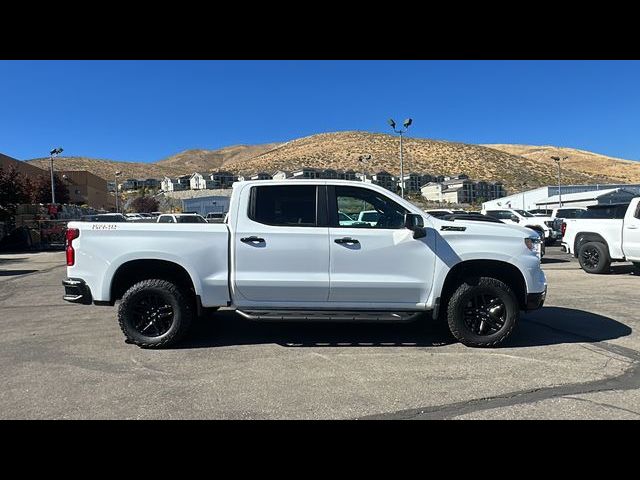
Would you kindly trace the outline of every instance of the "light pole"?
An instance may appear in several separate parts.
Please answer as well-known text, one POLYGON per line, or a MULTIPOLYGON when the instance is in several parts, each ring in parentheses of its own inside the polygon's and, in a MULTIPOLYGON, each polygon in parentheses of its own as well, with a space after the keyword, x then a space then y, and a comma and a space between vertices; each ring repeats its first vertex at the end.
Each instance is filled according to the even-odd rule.
POLYGON ((60 147, 56 148, 55 148, 50 151, 50 168, 51 184, 52 200, 52 204, 56 205, 55 204, 55 196, 54 181, 53 160, 58 154, 62 153, 63 149, 60 147))
POLYGON ((371 154, 364 154, 359 156, 359 162, 363 164, 364 168, 364 170, 365 180, 368 176, 368 170, 367 165, 368 161, 372 158, 371 154))
POLYGON ((122 172, 120 171, 116 171, 114 175, 115 192, 116 208, 116 213, 119 213, 118 196, 118 185, 117 178, 122 172))
POLYGON ((559 207, 562 207, 561 190, 561 178, 560 161, 565 160, 569 157, 567 156, 562 157, 556 156, 549 157, 557 163, 558 171, 558 185, 559 207))
POLYGON ((525 210, 526 210, 525 205, 525 195, 526 193, 524 189, 529 186, 527 182, 523 182, 520 186, 520 187, 522 190, 522 209, 525 210))
POLYGON ((403 146, 402 139, 403 133, 407 131, 409 126, 412 124, 412 119, 408 117, 403 123, 403 129, 396 130, 396 122, 392 119, 389 119, 388 122, 394 132, 400 134, 400 175, 401 179, 400 183, 401 189, 401 197, 404 198, 404 181, 403 158, 403 146))

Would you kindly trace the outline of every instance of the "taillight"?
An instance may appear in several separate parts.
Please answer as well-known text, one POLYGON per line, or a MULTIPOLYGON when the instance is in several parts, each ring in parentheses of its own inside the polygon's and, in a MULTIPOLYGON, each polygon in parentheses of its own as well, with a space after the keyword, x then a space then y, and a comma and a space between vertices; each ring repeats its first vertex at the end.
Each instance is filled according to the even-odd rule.
POLYGON ((73 228, 69 228, 66 232, 66 256, 67 266, 73 266, 75 262, 75 252, 72 243, 73 240, 79 237, 79 229, 73 228))
POLYGON ((561 227, 561 231, 562 237, 564 237, 566 230, 567 225, 566 222, 563 222, 561 227))

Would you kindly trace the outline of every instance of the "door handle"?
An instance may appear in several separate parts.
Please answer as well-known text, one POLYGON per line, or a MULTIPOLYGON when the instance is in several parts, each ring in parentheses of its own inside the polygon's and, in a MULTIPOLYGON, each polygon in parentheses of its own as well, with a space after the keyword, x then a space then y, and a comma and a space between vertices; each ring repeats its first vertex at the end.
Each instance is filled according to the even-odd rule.
POLYGON ((338 238, 334 240, 335 243, 340 244, 358 244, 360 243, 359 240, 348 237, 343 237, 345 238, 338 238))
POLYGON ((629 229, 636 229, 640 228, 636 225, 630 225, 626 227, 629 229))
POLYGON ((255 236, 251 236, 249 237, 244 237, 240 239, 242 242, 247 243, 265 243, 265 240, 262 238, 255 236))

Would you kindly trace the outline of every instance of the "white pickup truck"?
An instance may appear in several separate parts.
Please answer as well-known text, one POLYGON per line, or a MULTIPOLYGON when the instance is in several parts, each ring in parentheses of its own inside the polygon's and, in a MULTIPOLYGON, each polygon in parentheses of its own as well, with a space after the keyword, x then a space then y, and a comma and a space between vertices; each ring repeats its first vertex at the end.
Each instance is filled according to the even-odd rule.
POLYGON ((616 204, 591 207, 579 218, 567 220, 562 224, 562 249, 578 258, 580 265, 585 272, 597 274, 610 272, 611 262, 620 261, 629 261, 634 263, 635 267, 640 269, 640 197, 636 197, 628 204, 616 204))
POLYGON ((417 207, 380 186, 345 180, 297 180, 235 182, 226 224, 91 223, 70 222, 67 232, 67 279, 63 280, 66 301, 87 304, 112 305, 119 300, 118 319, 127 341, 143 347, 160 347, 174 344, 187 332, 192 317, 208 309, 230 308, 253 320, 410 321, 429 311, 428 317, 446 319, 453 335, 468 346, 494 346, 509 336, 521 312, 542 307, 548 287, 536 253, 537 236, 527 229, 486 222, 444 221, 431 217, 417 207), (365 222, 355 225, 340 220, 339 211, 352 218, 369 209, 379 213, 375 226, 365 222))
POLYGON ((496 218, 508 224, 513 224, 522 226, 537 231, 544 240, 545 245, 549 246, 554 244, 556 240, 561 237, 561 220, 556 220, 547 216, 536 216, 525 210, 504 208, 502 209, 495 209, 483 210, 482 214, 496 218))

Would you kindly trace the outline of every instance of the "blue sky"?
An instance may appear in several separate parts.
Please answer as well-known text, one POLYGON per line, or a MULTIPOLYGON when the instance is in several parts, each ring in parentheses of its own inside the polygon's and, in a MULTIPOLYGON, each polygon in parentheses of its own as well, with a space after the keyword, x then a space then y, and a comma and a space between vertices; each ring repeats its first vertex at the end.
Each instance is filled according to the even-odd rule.
POLYGON ((0 61, 0 152, 22 159, 45 156, 52 147, 63 146, 65 155, 152 162, 189 148, 215 149, 235 144, 251 144, 284 141, 316 133, 345 130, 388 132, 387 119, 414 118, 409 136, 473 143, 512 143, 567 146, 640 161, 640 61, 0 61))

